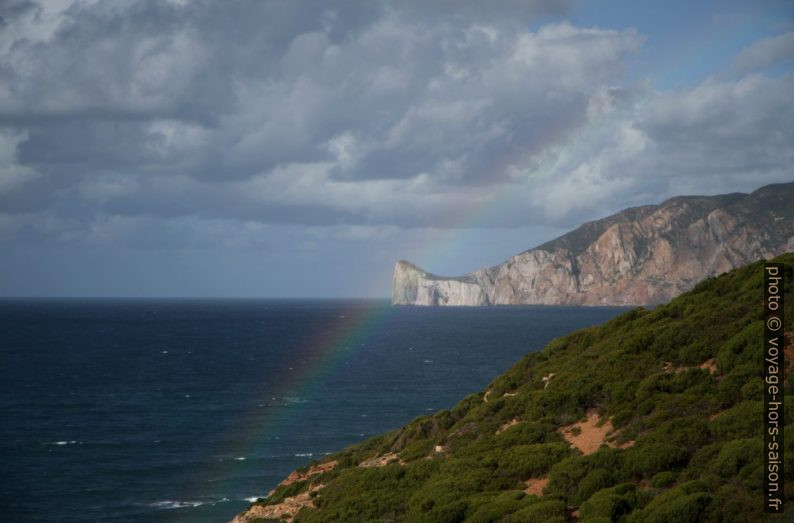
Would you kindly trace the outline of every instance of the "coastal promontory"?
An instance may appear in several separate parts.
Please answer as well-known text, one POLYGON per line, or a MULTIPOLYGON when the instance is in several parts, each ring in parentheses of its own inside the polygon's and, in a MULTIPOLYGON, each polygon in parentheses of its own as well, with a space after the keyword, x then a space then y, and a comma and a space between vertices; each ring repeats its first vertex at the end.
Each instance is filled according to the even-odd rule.
POLYGON ((767 259, 794 249, 794 183, 768 185, 749 194, 737 193, 714 196, 684 196, 672 198, 660 204, 629 208, 605 218, 589 222, 558 238, 516 255, 501 264, 456 277, 434 275, 405 260, 396 263, 392 287, 392 303, 397 305, 452 306, 513 305, 517 304, 580 305, 642 305, 663 303, 690 289, 702 279, 720 274, 759 259, 767 259))

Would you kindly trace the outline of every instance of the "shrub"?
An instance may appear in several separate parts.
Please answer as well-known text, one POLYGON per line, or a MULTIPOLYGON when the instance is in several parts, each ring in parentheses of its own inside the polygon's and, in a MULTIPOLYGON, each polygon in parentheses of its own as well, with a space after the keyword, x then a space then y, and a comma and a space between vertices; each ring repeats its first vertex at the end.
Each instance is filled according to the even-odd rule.
POLYGON ((762 401, 764 397, 764 383, 762 377, 756 377, 749 379, 751 380, 741 387, 740 392, 741 398, 744 400, 749 400, 762 401))
POLYGON ((601 481, 606 481, 605 485, 624 480, 623 451, 611 449, 603 449, 588 456, 576 456, 562 460, 553 466, 549 474, 549 483, 546 488, 546 492, 551 496, 557 496, 565 499, 572 505, 578 505, 582 501, 580 489, 585 479, 591 471, 601 469, 610 472, 611 476, 608 480, 599 473, 595 473, 588 481, 591 487, 601 481))
POLYGON ((742 388, 750 381, 754 378, 759 376, 761 370, 758 364, 745 364, 733 368, 730 373, 725 376, 719 385, 719 399, 724 406, 728 406, 734 404, 742 399, 742 388))
POLYGON ((761 401, 744 401, 737 404, 724 412, 718 417, 711 421, 711 427, 714 434, 721 439, 732 439, 749 437, 762 435, 763 425, 761 422, 763 405, 761 401))
POLYGON ((552 444, 518 445, 500 453, 498 459, 498 469, 500 473, 523 480, 532 477, 537 477, 545 474, 555 462, 570 454, 570 451, 566 444, 552 444))
POLYGON ((651 433, 646 436, 644 443, 665 443, 690 449, 698 448, 710 442, 712 437, 710 428, 708 422, 700 416, 688 416, 686 417, 673 419, 664 423, 651 433))
POLYGON ((566 507, 562 501, 556 500, 543 500, 532 504, 504 518, 504 521, 508 523, 565 523, 567 520, 566 507))
POLYGON ((764 326, 763 321, 758 320, 751 323, 742 330, 729 339, 721 348, 717 356, 717 365, 719 370, 723 373, 729 373, 735 366, 743 364, 757 364, 757 362, 762 360, 761 355, 763 351, 763 336, 764 326))
POLYGON ((466 519, 467 522, 474 523, 488 523, 498 521, 509 514, 521 509, 529 503, 523 491, 516 490, 501 493, 496 496, 490 496, 484 495, 477 498, 473 498, 470 507, 470 514, 466 519), (476 506, 475 510, 471 510, 472 506, 476 506))
POLYGON ((651 480, 651 484, 656 488, 665 488, 669 487, 675 483, 677 475, 674 471, 664 471, 654 475, 651 480))
POLYGON ((630 483, 625 483, 614 487, 603 489, 596 493, 581 505, 580 512, 583 519, 589 521, 604 517, 606 521, 616 521, 622 516, 629 513, 634 507, 636 503, 635 486, 630 483))
POLYGON ((632 516, 628 521, 633 521, 651 523, 668 523, 672 522, 681 523, 697 523, 701 521, 701 516, 712 499, 707 493, 693 493, 695 494, 682 495, 669 499, 667 503, 640 511, 632 516))
POLYGON ((683 523, 695 523, 699 521, 704 510, 709 503, 711 498, 707 492, 706 482, 701 481, 690 481, 659 495, 650 502, 644 509, 633 512, 626 521, 633 522, 666 523, 670 522, 683 523))
POLYGON ((762 438, 757 438, 733 440, 724 444, 721 449, 715 460, 711 463, 710 470, 715 473, 725 478, 732 478, 738 475, 745 466, 752 465, 761 465, 764 447, 762 438))
POLYGON ((574 501, 575 503, 579 503, 590 498, 593 494, 614 484, 614 475, 609 471, 602 468, 596 468, 587 473, 579 485, 574 501))
POLYGON ((731 484, 726 484, 718 488, 713 497, 708 512, 703 520, 714 522, 730 521, 739 523, 764 521, 764 516, 762 509, 762 505, 759 501, 760 491, 751 491, 743 487, 731 484))
POLYGON ((644 476, 648 477, 660 472, 679 467, 685 463, 689 458, 689 454, 684 448, 668 443, 654 443, 656 444, 638 445, 628 450, 626 454, 626 466, 628 471, 637 476, 644 476))

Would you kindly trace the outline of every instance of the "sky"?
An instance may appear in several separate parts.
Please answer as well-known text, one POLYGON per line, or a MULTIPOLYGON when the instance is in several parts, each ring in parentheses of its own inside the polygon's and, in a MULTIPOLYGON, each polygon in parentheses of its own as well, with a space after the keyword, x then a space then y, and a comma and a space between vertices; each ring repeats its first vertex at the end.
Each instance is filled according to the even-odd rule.
POLYGON ((499 1, 263 0, 0 0, 0 297, 387 297, 395 261, 406 258, 437 274, 456 275, 494 264, 590 221, 632 206, 655 203, 676 195, 748 192, 767 184, 794 180, 794 8, 792 1, 704 1, 698 2, 506 0, 499 1))

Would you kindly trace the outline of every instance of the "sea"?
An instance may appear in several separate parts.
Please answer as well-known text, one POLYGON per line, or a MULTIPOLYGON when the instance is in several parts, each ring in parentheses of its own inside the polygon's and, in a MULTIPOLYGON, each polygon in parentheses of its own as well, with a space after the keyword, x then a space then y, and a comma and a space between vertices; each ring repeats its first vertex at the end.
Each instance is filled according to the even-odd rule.
POLYGON ((467 395, 484 390, 489 382, 526 354, 575 329, 600 324, 626 310, 618 307, 555 307, 533 306, 446 308, 394 307, 384 300, 323 300, 3 299, 0 308, 0 522, 159 521, 224 522, 278 484, 291 471, 366 438, 399 427, 417 417, 453 406, 467 395))

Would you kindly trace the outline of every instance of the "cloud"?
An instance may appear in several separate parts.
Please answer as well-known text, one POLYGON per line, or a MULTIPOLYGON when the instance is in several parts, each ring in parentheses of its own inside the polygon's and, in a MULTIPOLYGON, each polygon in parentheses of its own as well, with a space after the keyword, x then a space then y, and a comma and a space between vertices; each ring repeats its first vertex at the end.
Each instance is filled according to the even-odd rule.
POLYGON ((786 33, 762 39, 752 44, 740 52, 735 59, 735 66, 739 71, 748 72, 763 69, 774 65, 786 59, 790 60, 794 54, 794 30, 786 33))
MULTIPOLYGON (((634 30, 579 26, 563 21, 537 23, 541 16, 565 14, 567 5, 554 2, 451 3, 397 2, 173 2, 171 1, 5 3, 0 53, 0 207, 10 225, 16 216, 29 225, 6 228, 38 239, 48 231, 58 241, 140 243, 147 237, 178 246, 177 236, 194 237, 205 226, 207 231, 259 226, 347 227, 349 239, 373 237, 398 229, 543 226, 568 227, 627 206, 681 193, 749 189, 790 176, 792 145, 792 76, 751 74, 728 80, 708 79, 692 88, 661 92, 648 84, 629 84, 623 74, 632 56, 642 51, 644 38, 634 30), (65 230, 33 226, 30 216, 63 221, 65 230)), ((788 48, 789 33, 755 43, 736 58, 743 71, 763 67, 788 48)))
POLYGON ((749 76, 733 81, 719 81, 710 79, 690 90, 660 93, 642 108, 636 126, 650 138, 654 165, 646 165, 648 176, 697 180, 708 177, 730 175, 743 176, 757 185, 790 171, 791 161, 794 157, 794 108, 791 103, 794 90, 794 75, 779 77, 749 76))
MULTIPOLYGON (((451 73, 470 51, 482 54, 482 60, 499 60, 517 31, 515 17, 559 12, 559 5, 548 2, 504 3, 490 13, 512 32, 498 48, 485 36, 498 34, 492 27, 475 28, 471 19, 491 20, 482 7, 456 3, 455 26, 443 17, 429 23, 429 14, 448 15, 453 5, 441 3, 428 10, 398 3, 352 2, 324 3, 321 10, 312 2, 282 2, 178 3, 157 1, 119 4, 63 2, 57 8, 23 4, 13 11, 26 30, 8 32, 6 51, 0 57, 0 122, 31 131, 19 150, 22 164, 45 169, 111 169, 129 166, 214 179, 250 177, 288 163, 327 160, 331 143, 344 134, 358 135, 369 159, 354 173, 342 166, 341 177, 411 177, 435 163, 461 162, 459 151, 437 156, 428 152, 442 140, 453 141, 444 126, 475 125, 476 115, 466 116, 467 105, 489 103, 478 92, 462 93, 444 107, 439 100, 445 87, 444 69, 451 73), (434 141, 418 148, 395 135, 428 122, 434 141), (372 145, 390 132, 395 143, 383 150, 372 145), (163 126, 188 128, 189 132, 162 135, 163 126), (509 24, 501 14, 510 11, 514 18, 509 24), (434 81, 435 90, 417 98, 434 81)), ((488 89, 487 84, 468 89, 488 89)))
POLYGON ((16 149, 19 143, 27 138, 24 132, 0 129, 0 195, 13 191, 34 180, 39 177, 39 173, 32 169, 18 164, 17 161, 16 149))
POLYGON ((708 79, 693 88, 670 91, 659 91, 648 85, 610 94, 613 99, 594 113, 590 120, 567 140, 550 147, 537 168, 523 171, 528 201, 546 221, 572 227, 585 220, 611 213, 628 206, 659 202, 666 198, 682 194, 717 194, 736 191, 751 191, 764 184, 791 181, 794 156, 794 111, 792 104, 794 75, 780 77, 749 76, 734 80, 708 79))

